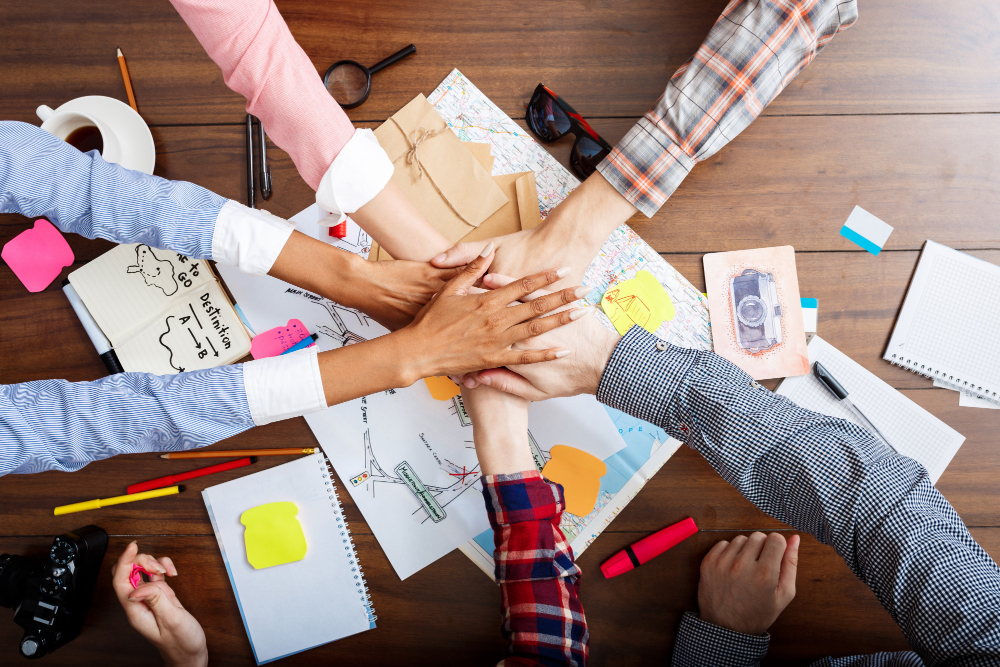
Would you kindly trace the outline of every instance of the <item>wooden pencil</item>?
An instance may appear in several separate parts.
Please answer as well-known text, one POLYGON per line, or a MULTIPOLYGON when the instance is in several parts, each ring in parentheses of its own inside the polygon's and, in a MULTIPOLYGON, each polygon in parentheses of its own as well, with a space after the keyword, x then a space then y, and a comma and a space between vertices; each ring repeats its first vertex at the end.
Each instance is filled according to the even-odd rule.
POLYGON ((163 459, 184 459, 207 458, 235 458, 251 456, 290 456, 314 454, 317 450, 316 448, 277 448, 273 449, 239 450, 186 451, 166 453, 159 456, 163 459))
POLYGON ((129 103, 132 109, 138 113, 138 109, 136 103, 130 78, 124 56, 120 48, 117 48, 117 54, 118 62, 121 70, 126 90, 129 103))

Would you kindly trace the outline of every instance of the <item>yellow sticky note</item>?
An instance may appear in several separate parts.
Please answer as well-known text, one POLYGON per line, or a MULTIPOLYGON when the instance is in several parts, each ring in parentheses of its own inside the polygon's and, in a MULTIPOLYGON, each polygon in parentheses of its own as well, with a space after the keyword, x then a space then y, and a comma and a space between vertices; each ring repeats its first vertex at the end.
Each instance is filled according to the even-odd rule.
POLYGON ((306 555, 307 545, 302 528, 297 518, 297 506, 291 502, 274 502, 249 509, 241 515, 240 521, 246 528, 244 536, 248 561, 255 570, 302 560, 306 555))
POLYGON ((573 447, 564 445, 555 445, 550 450, 551 459, 547 462, 542 471, 544 477, 563 486, 566 510, 572 514, 583 517, 591 513, 595 507, 600 487, 600 480, 607 471, 606 465, 593 455, 573 447))
POLYGON ((446 401, 451 399, 462 392, 460 387, 456 384, 447 376, 435 376, 423 379, 433 398, 440 401, 446 401))
POLYGON ((635 277, 616 284, 606 292, 601 301, 602 307, 620 335, 625 335, 632 326, 637 324, 653 334, 664 321, 672 320, 676 313, 668 293, 650 272, 644 270, 638 272, 635 277))

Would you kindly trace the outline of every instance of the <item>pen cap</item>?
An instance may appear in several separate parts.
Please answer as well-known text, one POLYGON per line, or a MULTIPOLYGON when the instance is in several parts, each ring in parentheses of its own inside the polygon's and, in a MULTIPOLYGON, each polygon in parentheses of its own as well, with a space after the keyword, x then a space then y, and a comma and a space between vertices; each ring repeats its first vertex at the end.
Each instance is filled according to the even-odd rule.
POLYGON ((668 550, 699 531, 693 519, 689 517, 648 536, 632 545, 632 549, 640 563, 644 563, 668 550))
POLYGON ((607 579, 614 577, 634 569, 634 566, 626 551, 621 551, 613 556, 600 566, 601 571, 607 579))
POLYGON ((847 391, 829 372, 819 361, 815 362, 813 370, 816 377, 840 400, 845 399, 849 395, 847 391))

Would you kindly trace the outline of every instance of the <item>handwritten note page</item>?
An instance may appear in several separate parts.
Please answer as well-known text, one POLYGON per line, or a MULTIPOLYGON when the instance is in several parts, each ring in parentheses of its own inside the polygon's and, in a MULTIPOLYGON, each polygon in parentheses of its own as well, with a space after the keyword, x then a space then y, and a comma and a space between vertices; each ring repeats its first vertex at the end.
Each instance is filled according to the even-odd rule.
POLYGON ((166 311, 155 317, 145 329, 115 347, 118 356, 125 370, 167 374, 210 368, 230 363, 244 356, 250 349, 250 339, 217 282, 213 281, 171 303, 166 311))
POLYGON ((68 278, 104 333, 115 347, 141 330, 155 317, 171 306, 175 300, 215 280, 207 261, 188 258, 168 250, 155 249, 143 244, 126 244, 115 248, 70 274, 68 278))

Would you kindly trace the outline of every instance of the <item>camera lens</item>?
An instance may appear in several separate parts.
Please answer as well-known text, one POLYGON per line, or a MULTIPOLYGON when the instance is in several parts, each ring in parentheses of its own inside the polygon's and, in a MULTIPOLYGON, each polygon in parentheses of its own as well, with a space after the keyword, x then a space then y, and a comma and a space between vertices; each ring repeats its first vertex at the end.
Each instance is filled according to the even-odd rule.
POLYGON ((738 318, 745 326, 754 327, 761 325, 764 321, 766 312, 765 304, 758 296, 748 295, 741 300, 737 308, 737 314, 738 318))
POLYGON ((29 559, 22 556, 4 554, 0 556, 0 607, 15 608, 20 602, 23 595, 25 582, 35 563, 29 559))

